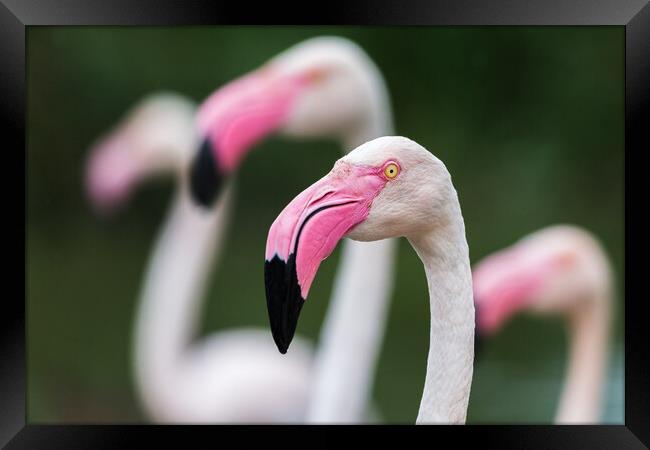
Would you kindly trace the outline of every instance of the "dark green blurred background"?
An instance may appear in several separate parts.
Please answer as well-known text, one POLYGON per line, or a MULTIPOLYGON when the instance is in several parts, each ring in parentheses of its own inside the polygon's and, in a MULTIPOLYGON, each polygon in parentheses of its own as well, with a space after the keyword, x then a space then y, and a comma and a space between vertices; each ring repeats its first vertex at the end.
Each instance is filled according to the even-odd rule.
MULTIPOLYGON (((382 69, 391 93, 397 132, 417 140, 443 160, 452 174, 463 208, 472 262, 543 226, 565 221, 584 226, 600 237, 612 257, 617 277, 616 322, 607 390, 605 421, 623 423, 622 303, 623 295, 624 31, 622 27, 339 28, 331 27, 190 27, 184 28, 30 27, 28 33, 28 175, 27 234, 28 414, 29 422, 125 422, 146 420, 135 399, 130 363, 133 312, 144 266, 175 184, 171 176, 145 184, 118 218, 101 220, 92 214, 82 188, 82 172, 89 145, 143 95, 162 89, 177 91, 199 101, 217 87, 255 67, 282 50, 306 38, 324 34, 349 37, 361 45, 382 69)), ((327 171, 342 152, 337 142, 324 140, 303 143, 273 136, 250 155, 239 174, 236 206, 225 248, 227 263, 214 268, 202 318, 202 335, 232 326, 255 325, 268 327, 263 286, 263 253, 268 226, 288 201, 327 171)), ((486 345, 476 366, 468 422, 551 422, 565 369, 566 339, 560 318, 519 317, 486 345)), ((397 284, 373 394, 386 421, 414 422, 424 378, 429 322, 426 281, 420 261, 404 239, 399 250, 397 284)), ((316 339, 326 309, 339 253, 338 249, 323 265, 311 290, 310 305, 303 310, 298 333, 316 339)))

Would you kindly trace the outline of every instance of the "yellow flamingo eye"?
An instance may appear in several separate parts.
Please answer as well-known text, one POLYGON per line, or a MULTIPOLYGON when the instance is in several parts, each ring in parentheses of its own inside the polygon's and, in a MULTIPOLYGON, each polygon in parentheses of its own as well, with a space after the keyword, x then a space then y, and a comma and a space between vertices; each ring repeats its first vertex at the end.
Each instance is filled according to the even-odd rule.
POLYGON ((393 179, 398 175, 399 171, 399 167, 394 163, 389 163, 384 169, 384 174, 387 178, 392 179, 393 179))

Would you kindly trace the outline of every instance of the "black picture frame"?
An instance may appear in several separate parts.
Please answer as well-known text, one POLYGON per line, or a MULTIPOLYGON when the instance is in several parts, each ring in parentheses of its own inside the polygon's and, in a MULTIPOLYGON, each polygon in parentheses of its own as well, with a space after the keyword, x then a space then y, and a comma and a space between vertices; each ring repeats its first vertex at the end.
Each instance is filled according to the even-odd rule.
MULTIPOLYGON (((632 186, 633 172, 641 170, 638 158, 648 148, 650 76, 650 7, 647 0, 548 0, 534 3, 503 0, 482 1, 476 0, 397 2, 375 0, 337 5, 326 3, 281 6, 275 3, 248 5, 234 2, 158 0, 123 1, 79 0, 0 0, 0 113, 5 153, 16 157, 15 165, 7 161, 3 179, 13 212, 23 208, 23 224, 18 213, 6 214, 5 224, 23 234, 23 249, 16 248, 16 259, 5 258, 13 268, 17 259, 23 262, 23 278, 7 276, 4 285, 16 284, 16 293, 23 292, 23 300, 16 294, 4 295, 0 317, 0 445, 8 444, 8 448, 121 448, 143 438, 150 444, 155 441, 170 444, 197 437, 215 442, 228 433, 240 445, 259 438, 282 444, 288 431, 293 442, 300 445, 312 445, 317 441, 304 433, 319 432, 318 445, 338 445, 341 438, 324 427, 206 427, 29 425, 26 421, 25 394, 26 389, 25 282, 26 159, 25 122, 26 27, 40 25, 151 25, 287 24, 386 25, 613 25, 625 27, 625 162, 626 188, 625 261, 641 261, 641 251, 637 239, 643 235, 640 221, 630 219, 634 206, 632 199, 643 202, 632 186), (23 177, 23 196, 17 195, 13 177, 19 178, 23 177)), ((439 427, 371 426, 338 428, 336 432, 404 444, 406 437, 432 439, 427 434, 434 433, 437 439, 452 438, 454 443, 478 443, 499 448, 647 448, 650 443, 650 353, 644 298, 638 276, 634 275, 634 264, 628 265, 625 276, 625 424, 596 426, 497 426, 439 427)))

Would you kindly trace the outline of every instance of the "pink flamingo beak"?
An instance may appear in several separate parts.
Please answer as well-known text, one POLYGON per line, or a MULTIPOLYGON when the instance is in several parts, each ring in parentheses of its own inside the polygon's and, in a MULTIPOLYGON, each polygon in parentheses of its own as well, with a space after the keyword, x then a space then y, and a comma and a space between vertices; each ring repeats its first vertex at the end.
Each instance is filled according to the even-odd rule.
POLYGON ((95 209, 102 214, 107 214, 112 212, 126 201, 141 172, 140 166, 134 158, 128 140, 120 134, 114 134, 104 138, 93 149, 86 167, 86 190, 95 209))
POLYGON ((473 273, 473 283, 477 320, 477 328, 479 333, 489 335, 497 331, 509 318, 529 305, 554 270, 565 266, 564 258, 530 258, 525 248, 516 247, 501 251, 486 258, 475 267, 473 273))
POLYGON ((313 78, 310 74, 289 76, 276 74, 272 68, 265 68, 251 73, 224 86, 208 97, 200 107, 197 116, 198 130, 203 139, 201 146, 191 166, 190 183, 192 195, 198 203, 207 207, 213 203, 225 178, 234 172, 253 145, 282 126, 288 118, 295 100, 313 78))
POLYGON ((387 181, 381 174, 381 168, 355 165, 339 161, 330 173, 305 190, 286 206, 271 226, 268 236, 265 257, 265 281, 267 305, 273 338, 280 352, 286 353, 295 331, 299 314, 304 303, 320 263, 331 254, 339 240, 368 216, 372 202, 387 181))

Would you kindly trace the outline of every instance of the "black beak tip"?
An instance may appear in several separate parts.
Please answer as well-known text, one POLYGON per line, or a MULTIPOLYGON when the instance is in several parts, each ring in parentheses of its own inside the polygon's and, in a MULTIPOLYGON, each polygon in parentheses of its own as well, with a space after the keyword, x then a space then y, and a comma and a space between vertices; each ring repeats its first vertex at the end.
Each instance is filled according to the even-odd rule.
POLYGON ((221 189, 225 176, 218 166, 218 163, 209 140, 205 139, 202 143, 197 154, 192 161, 190 169, 190 192, 192 197, 197 204, 206 208, 212 206, 221 189))
POLYGON ((276 255, 269 261, 265 261, 265 283, 267 306, 273 339, 281 354, 285 355, 295 334, 298 318, 304 302, 301 296, 297 278, 295 263, 295 257, 292 253, 286 262, 282 260, 276 255))
POLYGON ((292 338, 287 339, 287 330, 281 328, 279 322, 273 321, 271 324, 271 328, 273 339, 278 349, 281 354, 287 354, 288 349, 292 338))

